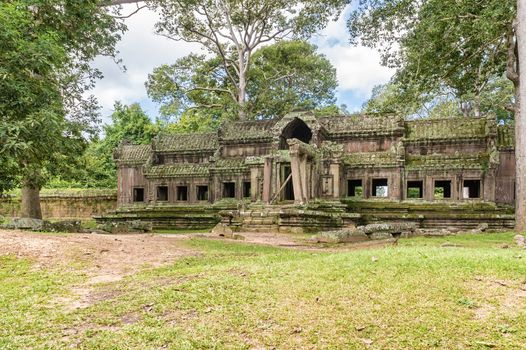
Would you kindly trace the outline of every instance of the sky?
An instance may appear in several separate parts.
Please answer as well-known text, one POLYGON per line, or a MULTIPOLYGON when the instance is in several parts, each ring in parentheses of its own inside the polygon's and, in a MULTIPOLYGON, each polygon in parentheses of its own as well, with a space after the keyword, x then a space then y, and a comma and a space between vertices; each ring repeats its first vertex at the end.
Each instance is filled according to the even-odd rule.
MULTIPOLYGON (((102 108, 103 121, 108 123, 115 101, 119 101, 125 104, 138 103, 153 120, 157 117, 159 106, 148 98, 144 84, 153 69, 163 64, 171 64, 177 59, 192 53, 205 53, 199 45, 170 40, 154 33, 154 26, 158 17, 156 13, 147 9, 143 9, 126 20, 128 30, 118 44, 119 57, 126 69, 118 66, 111 58, 99 57, 93 62, 93 66, 101 70, 104 76, 98 83, 92 92, 97 98, 102 108)), ((370 97, 372 88, 376 85, 386 83, 395 71, 380 65, 380 56, 376 50, 360 46, 356 47, 349 44, 349 35, 345 23, 351 8, 347 8, 337 21, 330 22, 326 28, 312 37, 310 41, 318 47, 318 52, 324 54, 336 69, 339 86, 337 93, 337 105, 345 104, 350 112, 357 111, 361 109, 363 103, 370 97)), ((127 14, 133 12, 137 5, 124 5, 123 14, 127 14)))

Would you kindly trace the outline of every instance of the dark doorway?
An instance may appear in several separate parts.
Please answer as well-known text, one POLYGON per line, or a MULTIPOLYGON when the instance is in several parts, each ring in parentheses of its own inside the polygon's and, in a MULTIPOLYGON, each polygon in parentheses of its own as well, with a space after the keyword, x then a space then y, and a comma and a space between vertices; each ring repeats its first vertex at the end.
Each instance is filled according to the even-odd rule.
POLYGON ((464 180, 463 192, 463 196, 465 199, 480 198, 481 188, 481 181, 479 180, 464 180))
POLYGON ((144 202, 144 188, 134 188, 133 191, 133 201, 136 202, 144 202))
POLYGON ((166 186, 158 186, 157 189, 157 201, 168 201, 168 187, 166 186))
MULTIPOLYGON (((294 200, 294 191, 292 178, 290 178, 283 190, 283 200, 294 200)), ((284 167, 283 165, 283 170, 282 183, 288 179, 291 173, 291 169, 290 165, 285 165, 284 167)))
POLYGON ((197 200, 200 201, 204 201, 208 200, 208 186, 197 186, 197 200))
POLYGON ((407 184, 407 198, 414 199, 419 199, 423 198, 423 181, 408 181, 407 184))
POLYGON ((234 198, 236 197, 235 192, 235 183, 233 182, 227 182, 223 183, 223 198, 234 198))
POLYGON ((363 197, 363 189, 362 180, 348 180, 348 196, 351 197, 363 197))
POLYGON ((384 179, 373 179, 372 182, 372 196, 375 197, 388 197, 388 179, 382 178, 384 179))
POLYGON ((251 197, 251 182, 249 181, 244 181, 243 184, 243 196, 244 198, 248 198, 251 197))
POLYGON ((449 180, 437 180, 436 182, 435 180, 434 197, 436 199, 452 198, 451 197, 451 181, 449 180))
POLYGON ((186 186, 177 186, 177 200, 180 201, 187 201, 188 199, 188 187, 186 186))
POLYGON ((290 122, 284 129, 281 136, 280 141, 280 149, 288 149, 287 139, 295 138, 305 143, 309 143, 312 138, 312 132, 308 126, 307 126, 303 120, 296 118, 290 122))

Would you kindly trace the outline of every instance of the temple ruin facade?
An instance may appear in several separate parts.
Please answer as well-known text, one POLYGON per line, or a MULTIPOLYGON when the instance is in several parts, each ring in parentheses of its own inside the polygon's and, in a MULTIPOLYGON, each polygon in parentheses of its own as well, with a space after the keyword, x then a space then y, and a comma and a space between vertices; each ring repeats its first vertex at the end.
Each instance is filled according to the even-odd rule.
POLYGON ((338 199, 348 197, 372 199, 439 201, 481 201, 512 204, 514 200, 514 158, 512 130, 505 126, 498 126, 493 118, 467 118, 429 119, 408 121, 396 116, 374 116, 360 115, 317 118, 310 112, 298 112, 273 120, 223 123, 217 132, 188 134, 161 134, 149 145, 121 145, 115 153, 118 170, 118 206, 211 203, 224 199, 246 200, 251 202, 304 204, 313 199, 338 199))

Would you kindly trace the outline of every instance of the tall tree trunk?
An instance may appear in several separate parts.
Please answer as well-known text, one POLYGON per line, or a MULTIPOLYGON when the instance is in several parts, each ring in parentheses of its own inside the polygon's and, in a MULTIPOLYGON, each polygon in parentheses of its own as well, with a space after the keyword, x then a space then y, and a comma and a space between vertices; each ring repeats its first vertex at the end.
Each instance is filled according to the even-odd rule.
POLYGON ((238 92, 239 120, 246 120, 247 116, 246 115, 246 91, 247 83, 246 70, 247 72, 244 54, 240 49, 239 56, 239 60, 238 65, 239 73, 238 92))
POLYGON ((526 3, 522 0, 518 0, 518 16, 516 26, 516 36, 518 53, 517 58, 517 67, 519 79, 519 99, 515 102, 518 102, 518 113, 515 114, 515 139, 516 175, 516 200, 515 211, 516 223, 515 230, 521 232, 526 232, 526 108, 521 108, 521 106, 526 106, 526 71, 526 3))
POLYGON ((30 179, 28 180, 24 180, 22 185, 21 202, 21 209, 20 216, 29 218, 42 219, 42 215, 40 201, 40 188, 34 185, 30 179))

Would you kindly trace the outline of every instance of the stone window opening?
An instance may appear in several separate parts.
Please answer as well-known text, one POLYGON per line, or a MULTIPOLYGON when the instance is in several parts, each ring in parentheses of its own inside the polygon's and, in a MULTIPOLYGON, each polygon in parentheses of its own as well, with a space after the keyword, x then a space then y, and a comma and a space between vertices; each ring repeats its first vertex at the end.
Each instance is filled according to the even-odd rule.
POLYGON ((372 182, 372 197, 380 197, 384 198, 388 197, 388 179, 383 178, 381 179, 373 179, 372 182))
POLYGON ((142 188, 136 187, 138 188, 133 188, 133 202, 144 202, 144 188, 142 188))
POLYGON ((464 180, 463 191, 463 198, 466 199, 471 199, 480 198, 481 192, 481 181, 479 180, 464 180))
POLYGON ((423 181, 419 180, 419 181, 414 180, 416 181, 408 181, 407 184, 407 198, 412 199, 422 199, 423 197, 423 181))
POLYGON ((168 187, 166 186, 158 186, 157 189, 157 201, 168 201, 168 187))
POLYGON ((348 188, 347 193, 348 197, 363 197, 363 184, 361 179, 357 179, 353 180, 348 180, 348 188))
POLYGON ((451 198, 451 180, 437 180, 436 182, 435 180, 434 193, 434 198, 437 199, 444 199, 451 198))
POLYGON ((156 158, 156 163, 157 165, 161 165, 165 164, 165 156, 163 155, 157 155, 156 158))
POLYGON ((188 199, 188 187, 186 186, 177 186, 176 191, 177 201, 187 201, 188 199))
POLYGON ((243 184, 243 196, 244 198, 248 198, 251 197, 251 182, 249 181, 244 181, 243 184))
POLYGON ((236 197, 235 192, 235 183, 233 182, 227 182, 223 183, 223 198, 234 198, 236 197))
POLYGON ((197 200, 200 201, 204 201, 208 200, 208 186, 204 185, 199 185, 201 186, 197 186, 197 200))

